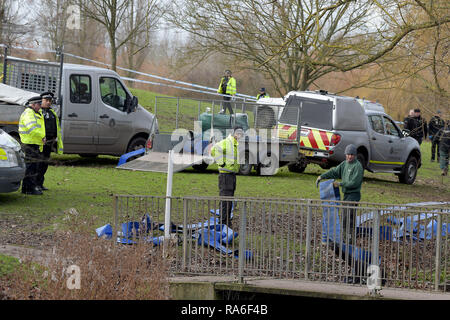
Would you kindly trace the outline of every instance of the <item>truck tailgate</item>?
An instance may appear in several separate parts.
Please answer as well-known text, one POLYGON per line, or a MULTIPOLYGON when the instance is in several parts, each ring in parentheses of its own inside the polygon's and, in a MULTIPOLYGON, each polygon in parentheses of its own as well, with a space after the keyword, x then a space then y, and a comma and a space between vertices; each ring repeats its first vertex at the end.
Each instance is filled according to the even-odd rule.
MULTIPOLYGON (((139 171, 156 172, 167 173, 168 169, 168 158, 169 154, 164 152, 150 152, 148 154, 126 163, 116 167, 116 168, 130 170, 139 171)), ((173 172, 178 172, 190 167, 193 165, 202 163, 203 157, 202 155, 190 154, 185 154, 175 153, 173 161, 173 172)))
MULTIPOLYGON (((313 150, 328 151, 330 147, 331 138, 334 133, 329 131, 324 130, 305 127, 302 127, 301 131, 300 144, 300 148, 306 151, 309 149, 313 150)), ((297 136, 297 126, 292 125, 280 124, 278 127, 278 137, 284 139, 295 140, 297 136)))

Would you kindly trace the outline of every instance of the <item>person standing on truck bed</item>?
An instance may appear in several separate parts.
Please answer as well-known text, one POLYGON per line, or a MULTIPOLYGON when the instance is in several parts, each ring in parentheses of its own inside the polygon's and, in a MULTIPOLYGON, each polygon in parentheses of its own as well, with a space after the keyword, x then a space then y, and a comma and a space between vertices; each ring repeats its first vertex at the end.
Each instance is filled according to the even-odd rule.
MULTIPOLYGON (((238 126, 233 129, 233 135, 230 134, 227 138, 217 143, 211 149, 211 155, 216 163, 218 163, 218 167, 219 175, 218 179, 219 195, 224 196, 233 197, 236 187, 236 175, 239 170, 238 140, 243 136, 243 127, 238 126)), ((232 225, 231 221, 232 201, 221 201, 220 210, 221 223, 227 225, 230 229, 232 225)))
POLYGON ((60 127, 59 119, 55 111, 51 107, 53 102, 54 94, 51 92, 45 92, 40 95, 42 99, 41 110, 44 118, 46 138, 46 142, 43 147, 42 157, 42 161, 38 164, 38 170, 37 183, 40 189, 43 191, 49 190, 43 185, 45 177, 44 177, 48 167, 50 156, 54 142, 57 141, 57 153, 62 155, 63 151, 63 146, 60 127))
MULTIPOLYGON (((361 188, 363 180, 364 170, 360 162, 356 159, 357 151, 356 146, 350 143, 345 149, 346 160, 342 162, 336 167, 333 168, 319 176, 316 181, 316 187, 322 179, 343 179, 340 183, 336 181, 333 183, 334 187, 341 187, 344 194, 343 201, 348 201, 355 202, 355 204, 345 204, 345 206, 354 206, 356 207, 361 198, 361 188)), ((348 239, 349 243, 351 240, 352 233, 353 235, 356 212, 355 208, 348 210, 344 210, 343 219, 343 231, 344 239, 348 239)))
POLYGON ((259 93, 256 98, 258 100, 262 98, 270 98, 270 97, 266 92, 265 88, 264 87, 260 88, 260 89, 259 93))
POLYGON ((27 102, 28 106, 21 115, 19 121, 19 133, 25 155, 25 162, 26 166, 25 177, 22 182, 22 193, 33 195, 42 195, 42 192, 37 183, 39 161, 42 161, 42 156, 43 146, 46 142, 45 133, 45 125, 43 116, 40 111, 42 98, 39 96, 31 97, 27 102))
POLYGON ((236 93, 236 81, 234 77, 232 77, 232 74, 230 70, 225 70, 225 75, 221 79, 217 93, 228 95, 227 96, 223 96, 224 103, 224 107, 223 108, 219 113, 225 113, 228 108, 229 113, 233 115, 233 110, 230 102, 229 102, 232 98, 234 101, 234 96, 236 93))
POLYGON ((430 120, 428 127, 429 137, 432 143, 431 152, 431 162, 435 161, 435 156, 437 152, 437 162, 440 162, 439 147, 439 143, 438 139, 434 139, 436 135, 439 131, 441 129, 445 126, 445 124, 444 120, 440 117, 442 111, 438 110, 437 110, 435 114, 430 120))
POLYGON ((447 177, 448 173, 448 169, 450 152, 450 120, 447 120, 445 126, 439 130, 440 131, 436 134, 435 139, 439 141, 440 161, 440 168, 442 171, 442 175, 447 177))

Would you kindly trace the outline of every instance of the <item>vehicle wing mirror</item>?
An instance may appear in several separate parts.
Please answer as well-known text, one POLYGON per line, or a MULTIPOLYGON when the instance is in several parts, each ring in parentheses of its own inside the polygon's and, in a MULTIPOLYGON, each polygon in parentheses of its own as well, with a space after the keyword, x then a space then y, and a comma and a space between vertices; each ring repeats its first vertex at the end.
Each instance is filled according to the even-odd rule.
POLYGON ((138 104, 138 100, 137 97, 133 96, 131 99, 127 98, 127 112, 130 113, 137 109, 138 104))
POLYGON ((402 132, 403 136, 408 137, 410 134, 410 130, 406 129, 403 129, 402 132))

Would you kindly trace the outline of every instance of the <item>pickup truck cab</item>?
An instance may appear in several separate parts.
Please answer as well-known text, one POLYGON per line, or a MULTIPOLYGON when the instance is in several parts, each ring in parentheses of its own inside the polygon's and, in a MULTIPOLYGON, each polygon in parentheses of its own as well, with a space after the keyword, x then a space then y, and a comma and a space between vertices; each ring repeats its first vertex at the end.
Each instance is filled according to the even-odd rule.
MULTIPOLYGON (((4 80, 5 85, 1 87, 0 98, 10 92, 7 87, 10 86, 39 94, 45 91, 53 91, 58 98, 54 107, 60 117, 64 150, 65 154, 79 154, 83 156, 108 155, 118 156, 145 147, 145 143, 151 132, 158 132, 158 124, 155 116, 138 104, 137 98, 133 96, 117 73, 109 69, 75 64, 31 61, 12 57, 8 57, 4 80)), ((0 104, 0 127, 18 139, 18 121, 25 105, 11 103, 16 97, 8 97, 9 103, 0 104)))
POLYGON ((0 193, 16 192, 19 189, 25 174, 25 168, 24 155, 18 142, 12 137, 2 130, 0 128, 0 193))
POLYGON ((285 98, 286 104, 280 117, 278 127, 279 135, 295 139, 297 132, 294 115, 296 108, 301 107, 301 123, 300 152, 303 156, 297 162, 287 165, 292 172, 303 172, 309 163, 317 163, 323 168, 329 168, 336 165, 345 160, 344 149, 349 144, 354 144, 357 148, 357 157, 365 169, 371 172, 386 172, 393 173, 398 176, 400 182, 408 184, 414 183, 418 169, 421 165, 421 156, 420 147, 416 140, 410 137, 398 127, 396 123, 384 110, 381 104, 351 97, 340 96, 328 93, 324 91, 309 92, 290 92, 285 98))

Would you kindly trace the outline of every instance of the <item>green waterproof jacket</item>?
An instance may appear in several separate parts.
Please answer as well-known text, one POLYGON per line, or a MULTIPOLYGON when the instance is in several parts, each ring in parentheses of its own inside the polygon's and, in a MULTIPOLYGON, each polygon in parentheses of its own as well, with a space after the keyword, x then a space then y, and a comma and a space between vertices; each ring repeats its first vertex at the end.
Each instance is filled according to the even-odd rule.
POLYGON ((344 194, 348 194, 353 193, 360 194, 362 184, 363 180, 364 170, 360 162, 356 158, 353 162, 349 162, 345 161, 341 162, 338 166, 331 169, 320 176, 323 179, 341 179, 342 181, 340 185, 344 194))
POLYGON ((45 124, 43 116, 41 112, 35 112, 31 107, 27 107, 21 115, 19 121, 19 133, 22 144, 31 144, 38 145, 41 152, 43 151, 43 139, 45 136, 45 124))
POLYGON ((211 149, 211 155, 219 167, 219 173, 238 173, 240 166, 238 162, 239 157, 238 152, 238 141, 231 134, 227 138, 215 144, 211 149))
POLYGON ((226 81, 224 76, 221 80, 219 86, 219 87, 217 92, 221 94, 235 95, 236 93, 236 82, 235 78, 231 77, 228 80, 226 87, 226 92, 223 92, 222 87, 223 82, 226 81))

